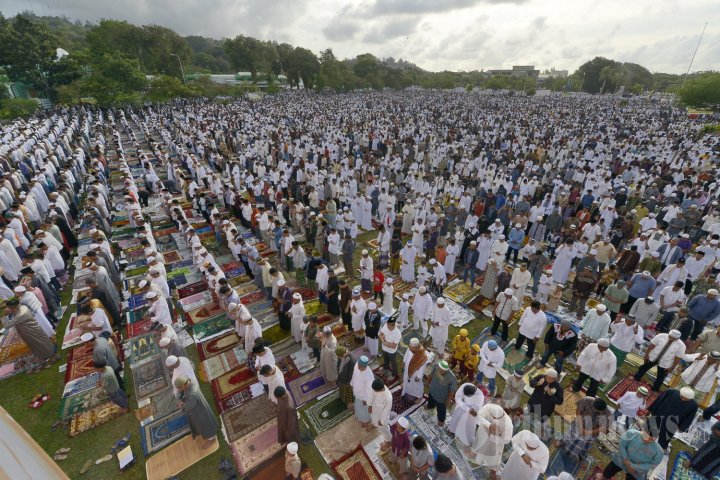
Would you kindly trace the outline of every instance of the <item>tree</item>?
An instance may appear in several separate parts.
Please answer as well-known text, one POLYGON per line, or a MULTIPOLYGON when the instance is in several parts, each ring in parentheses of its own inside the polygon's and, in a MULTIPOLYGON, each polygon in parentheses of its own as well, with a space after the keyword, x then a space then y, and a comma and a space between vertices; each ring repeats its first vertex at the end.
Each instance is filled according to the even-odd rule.
POLYGON ((145 76, 140 69, 139 61, 130 59, 120 54, 105 53, 91 67, 92 71, 87 77, 79 80, 81 91, 88 97, 92 97, 102 106, 120 105, 125 103, 136 104, 141 101, 143 92, 147 84, 145 76))
POLYGON ((38 110, 39 106, 38 100, 33 99, 15 98, 0 100, 0 119, 7 120, 11 120, 19 117, 24 118, 30 117, 32 115, 38 110))
POLYGON ((305 88, 311 88, 315 78, 320 72, 320 63, 314 53, 309 50, 299 47, 295 47, 289 55, 283 64, 287 72, 289 81, 294 85, 298 85, 301 78, 305 88))
POLYGON ((174 98, 190 97, 193 93, 191 89, 185 86, 178 78, 164 75, 159 75, 150 81, 148 90, 146 95, 146 99, 155 102, 166 102, 174 98))
POLYGON ((10 21, 0 15, 0 55, 1 63, 6 66, 7 75, 12 81, 23 82, 47 97, 50 93, 48 73, 57 58, 56 49, 58 45, 58 38, 49 31, 45 25, 33 22, 23 15, 19 14, 10 21))
POLYGON ((258 81, 258 73, 270 73, 278 61, 278 53, 273 44, 269 42, 265 42, 249 37, 240 35, 232 39, 227 39, 224 44, 224 48, 227 56, 232 66, 237 70, 250 71, 254 81, 258 81))
POLYGON ((716 111, 720 111, 720 72, 708 72, 697 77, 687 80, 684 85, 678 92, 678 97, 683 104, 691 107, 700 108, 708 108, 716 111))

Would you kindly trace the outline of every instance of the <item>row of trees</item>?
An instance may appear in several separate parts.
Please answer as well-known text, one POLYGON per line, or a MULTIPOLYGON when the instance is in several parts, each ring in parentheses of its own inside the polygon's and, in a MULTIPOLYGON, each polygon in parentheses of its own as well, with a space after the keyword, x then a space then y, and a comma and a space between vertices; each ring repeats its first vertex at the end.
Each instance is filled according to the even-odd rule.
MULTIPOLYGON (((330 48, 317 54, 307 49, 285 43, 265 41, 242 35, 229 39, 218 40, 197 36, 182 37, 172 30, 158 25, 136 26, 123 21, 103 20, 96 25, 71 21, 58 17, 36 17, 26 13, 9 19, 0 16, 0 59, 9 79, 27 84, 36 95, 62 103, 74 103, 90 98, 102 105, 107 105, 148 100, 159 101, 177 96, 204 95, 234 95, 246 91, 242 88, 214 84, 204 77, 185 85, 181 80, 181 65, 185 66, 185 73, 231 73, 249 70, 254 82, 285 73, 291 86, 342 91, 364 88, 381 89, 385 88, 398 89, 414 86, 446 89, 459 87, 518 90, 532 95, 537 87, 535 79, 526 77, 491 77, 482 71, 462 72, 428 72, 406 61, 389 58, 381 59, 368 53, 349 59, 338 59, 330 48), (71 53, 59 59, 55 52, 59 46, 71 53), (150 82, 145 79, 150 75, 155 76, 150 82)), ((640 65, 597 57, 584 64, 568 78, 550 78, 541 85, 555 91, 583 91, 591 93, 614 93, 621 87, 632 92, 656 89, 676 89, 684 79, 678 76, 652 73, 640 65)), ((685 87, 688 93, 681 97, 690 105, 696 106, 720 103, 702 92, 711 92, 714 80, 698 79, 699 93, 693 93, 697 82, 687 81, 685 87)))

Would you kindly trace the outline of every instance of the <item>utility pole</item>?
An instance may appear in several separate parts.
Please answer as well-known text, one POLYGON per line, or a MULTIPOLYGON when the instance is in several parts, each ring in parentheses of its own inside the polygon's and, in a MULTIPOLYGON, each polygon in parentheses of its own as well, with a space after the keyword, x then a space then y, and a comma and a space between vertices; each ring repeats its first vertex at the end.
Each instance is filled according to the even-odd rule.
POLYGON ((187 85, 183 67, 181 59, 177 54, 171 53, 170 56, 176 57, 178 60, 180 67, 183 83, 185 86, 187 85))
POLYGON ((686 80, 691 68, 703 37, 707 26, 707 22, 706 22, 700 36, 698 43, 694 52, 691 58, 691 60, 685 76, 682 81, 681 88, 683 88, 686 80))

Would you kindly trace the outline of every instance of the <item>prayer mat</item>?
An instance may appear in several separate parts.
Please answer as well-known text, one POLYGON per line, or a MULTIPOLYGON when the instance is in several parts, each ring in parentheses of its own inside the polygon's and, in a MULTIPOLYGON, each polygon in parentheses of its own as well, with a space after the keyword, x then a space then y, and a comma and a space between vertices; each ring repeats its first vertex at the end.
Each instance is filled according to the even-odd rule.
POLYGON ((181 437, 191 432, 186 414, 180 411, 176 411, 167 416, 156 419, 144 425, 141 425, 141 441, 143 453, 147 456, 161 449, 174 442, 181 437))
POLYGON ((167 271, 171 272, 181 268, 188 267, 193 267, 194 264, 192 259, 188 259, 186 260, 181 260, 174 263, 168 266, 167 271))
MULTIPOLYGON (((352 351, 361 346, 362 346, 362 342, 355 338, 354 332, 348 332, 337 339, 337 343, 338 347, 342 346, 348 350, 348 351, 352 351)), ((404 345, 405 351, 407 348, 407 342, 404 345)))
POLYGON ((273 310, 272 306, 273 302, 270 300, 263 300, 246 306, 251 315, 255 316, 255 315, 268 312, 273 310))
POLYGON ((313 300, 307 301, 304 303, 305 309, 305 313, 307 317, 316 316, 322 312, 326 311, 326 307, 321 303, 318 298, 313 300))
POLYGON ((685 467, 685 462, 689 462, 692 455, 686 451, 680 451, 676 457, 668 480, 704 480, 705 477, 691 469, 685 467))
POLYGON ((191 271, 189 267, 184 267, 180 268, 176 268, 171 271, 167 271, 167 280, 171 280, 176 277, 182 275, 187 275, 191 273, 191 271))
MULTIPOLYGON (((553 475, 558 475, 562 472, 566 472, 572 475, 572 478, 577 479, 585 478, 579 476, 580 464, 578 463, 572 462, 572 468, 566 468, 571 465, 566 465, 566 463, 560 455, 561 448, 551 447, 550 455, 550 459, 544 475, 542 478, 547 478, 553 475)), ((585 458, 583 458, 583 463, 585 463, 585 458)))
MULTIPOLYGON (((654 401, 658 398, 659 393, 652 390, 649 383, 642 381, 638 381, 634 379, 633 375, 629 375, 620 380, 610 388, 608 389, 607 394, 608 399, 616 403, 627 391, 636 391, 639 386, 644 386, 649 390, 650 394, 647 399, 646 402, 647 407, 650 407, 654 401)), ((638 416, 643 416, 648 413, 646 409, 638 410, 638 416)))
POLYGON ((188 321, 191 325, 195 325, 212 318, 225 313, 216 301, 212 303, 205 305, 199 308, 187 312, 187 317, 188 321))
POLYGON ((449 310, 450 315, 452 319, 451 325, 459 328, 463 326, 471 321, 475 319, 474 315, 467 310, 458 303, 450 299, 446 299, 445 308, 449 310))
POLYGON ((389 471, 389 478, 403 478, 401 474, 399 465, 395 462, 394 457, 392 453, 392 449, 388 449, 388 450, 384 452, 380 452, 380 458, 386 466, 389 471))
POLYGON ((319 369, 309 373, 287 383, 288 388, 295 402, 296 406, 301 406, 329 391, 336 387, 327 384, 321 375, 319 369))
POLYGON ((253 430, 269 422, 275 418, 277 414, 277 407, 275 403, 271 401, 267 395, 263 395, 248 401, 240 407, 231 409, 226 411, 221 414, 221 419, 229 444, 243 437, 248 434, 253 430))
POLYGON ((198 348, 198 356, 201 362, 211 357, 232 349, 236 347, 240 342, 239 338, 233 330, 222 335, 206 341, 197 344, 198 348))
POLYGON ((301 417, 311 431, 314 437, 336 426, 354 414, 341 399, 337 390, 315 402, 307 405, 300 410, 301 417))
POLYGON ((525 354, 527 350, 524 345, 520 350, 515 350, 516 339, 512 339, 504 348, 505 358, 502 369, 498 372, 500 373, 503 369, 507 375, 503 375, 503 378, 507 379, 507 376, 513 374, 516 369, 520 369, 525 370, 530 363, 530 359, 525 354))
POLYGON ((473 297, 477 294, 477 290, 473 288, 473 286, 465 283, 461 281, 456 282, 456 283, 445 288, 443 292, 443 295, 446 299, 449 298, 459 303, 463 303, 473 297))
POLYGON ((132 368, 132 376, 137 400, 141 400, 150 396, 171 384, 165 369, 164 359, 164 355, 159 355, 139 364, 135 364, 132 368))
MULTIPOLYGON (((0 348, 0 365, 7 364, 30 354, 30 350, 28 346, 20 338, 19 342, 12 343, 0 348)), ((15 331, 14 327, 11 331, 15 331)))
POLYGON ((232 328, 232 324, 229 318, 224 313, 194 325, 193 330, 193 337, 196 343, 202 342, 205 339, 209 339, 232 328))
POLYGON ((240 301, 242 304, 247 306, 261 301, 267 298, 266 293, 258 290, 248 294, 240 298, 240 301))
MULTIPOLYGON (((283 479, 286 477, 285 468, 285 456, 283 452, 278 452, 273 458, 260 467, 253 473, 252 477, 258 479, 283 479)), ((305 480, 301 473, 299 480, 305 480)), ((312 480, 312 475, 308 478, 312 480)))
POLYGON ((591 465, 586 462, 582 462, 575 478, 578 480, 595 480, 597 474, 602 474, 605 468, 596 465, 594 461, 591 465))
POLYGON ((244 475, 271 459, 277 454, 283 450, 283 445, 277 442, 278 429, 276 420, 273 420, 252 431, 243 437, 231 443, 232 453, 240 475, 244 475))
POLYGON ((169 286, 176 289, 181 288, 186 285, 195 283, 199 282, 203 280, 202 274, 198 273, 192 273, 188 275, 180 275, 168 281, 169 286))
POLYGON ((139 267, 138 267, 126 270, 125 273, 125 277, 128 278, 139 277, 137 276, 145 275, 149 269, 147 265, 139 267))
MULTIPOLYGON (((248 275, 242 275, 238 277, 233 277, 228 279, 228 283, 231 287, 236 288, 237 288, 251 280, 248 275)), ((256 285, 255 288, 257 288, 256 285)))
POLYGON ((63 398, 61 402, 60 411, 60 420, 66 420, 77 414, 91 409, 97 406, 108 402, 108 397, 105 391, 102 387, 96 387, 91 389, 63 398))
POLYGON ((487 341, 494 337, 491 333, 491 327, 486 327, 475 337, 471 341, 471 345, 477 344, 477 345, 481 346, 487 341))
POLYGON ((576 419, 576 406, 577 402, 586 396, 586 395, 581 392, 574 392, 570 387, 564 389, 563 403, 560 405, 556 405, 555 409, 555 413, 562 417, 566 422, 571 423, 576 419))
POLYGON ((278 314, 271 309, 255 314, 254 317, 260 324, 263 331, 264 331, 279 323, 278 314))
POLYGON ((394 296, 401 298, 403 293, 408 293, 413 287, 414 289, 414 284, 409 282, 405 282, 398 279, 393 282, 394 292, 394 296))
POLYGON ((148 311, 148 308, 142 308, 132 311, 126 311, 126 318, 128 324, 136 323, 143 320, 148 311))
POLYGON ((213 303, 213 294, 209 290, 205 290, 205 291, 194 294, 183 298, 178 301, 183 311, 188 312, 199 309, 204 306, 208 304, 213 303))
POLYGON ((201 363, 201 368, 204 372, 206 380, 210 381, 230 371, 247 364, 248 355, 242 346, 237 346, 232 349, 211 357, 201 363))
POLYGON ((188 435, 149 458, 145 465, 147 480, 164 480, 177 475, 199 461, 215 452, 219 449, 219 444, 217 440, 208 448, 203 449, 192 437, 188 435))
POLYGON ((213 393, 217 399, 225 398, 257 381, 255 374, 246 366, 242 366, 234 370, 226 373, 215 379, 211 383, 213 393))
POLYGON ((85 343, 80 346, 73 348, 68 355, 67 366, 65 374, 65 384, 73 380, 96 372, 93 360, 93 345, 90 343, 85 343))
MULTIPOLYGON (((91 317, 88 315, 77 315, 73 313, 67 326, 65 335, 63 336, 62 349, 65 349, 73 347, 83 342, 79 339, 85 331, 81 329, 82 326, 90 323, 91 317)), ((62 318, 62 316, 58 316, 58 318, 62 318)))
MULTIPOLYGON (((637 368, 644 364, 644 357, 634 352, 629 352, 626 356, 624 362, 636 368, 637 368)), ((654 375, 656 375, 656 366, 647 372, 653 372, 654 375)))
POLYGON ((315 444, 326 462, 330 464, 342 458, 354 450, 358 444, 365 445, 372 441, 381 433, 376 429, 368 431, 363 428, 353 415, 327 431, 322 433, 315 438, 315 444))
POLYGON ((390 371, 385 371, 382 366, 374 368, 373 370, 374 375, 378 378, 383 381, 383 382, 388 388, 392 388, 399 384, 401 377, 397 376, 393 376, 390 371))
POLYGON ((227 397, 221 399, 217 398, 214 398, 216 406, 221 413, 244 404, 254 398, 250 390, 251 385, 247 387, 238 391, 227 397))
POLYGON ((139 336, 130 339, 131 353, 130 358, 132 364, 136 364, 144 359, 146 359, 154 356, 160 354, 160 349, 155 340, 152 334, 148 334, 139 336))
POLYGON ((282 370, 286 383, 290 383, 291 381, 296 379, 300 377, 301 375, 297 368, 292 361, 290 355, 279 359, 276 355, 276 366, 282 370))
POLYGON ((491 299, 487 299, 481 295, 479 295, 466 305, 468 308, 481 315, 485 315, 484 310, 490 306, 493 303, 491 299))
POLYGON ((79 413, 73 416, 69 423, 69 436, 74 437, 81 433, 103 424, 122 415, 126 410, 121 408, 112 402, 108 402, 97 406, 87 411, 79 413))
POLYGON ((616 424, 613 423, 608 431, 604 433, 600 433, 597 438, 597 444, 600 448, 606 452, 611 455, 619 450, 620 438, 622 434, 616 429, 616 424))
POLYGON ((338 480, 381 480, 382 478, 368 456, 359 444, 356 449, 330 466, 336 472, 338 480))
POLYGON ((65 384, 63 392, 63 398, 78 394, 97 387, 100 375, 99 372, 94 372, 93 374, 73 380, 65 384))
POLYGON ((303 375, 316 367, 314 357, 311 359, 307 349, 302 349, 302 348, 290 354, 292 361, 298 370, 303 375))
POLYGON ((134 295, 129 298, 127 302, 129 310, 135 310, 146 305, 148 301, 143 293, 138 295, 134 295))
POLYGON ((239 262, 235 261, 233 262, 227 263, 221 266, 221 269, 227 278, 237 277, 246 274, 244 266, 239 262))
POLYGON ((153 324, 151 319, 148 318, 134 323, 127 323, 126 328, 127 337, 130 338, 136 337, 142 335, 148 334, 153 324))
POLYGON ((318 291, 305 287, 293 287, 293 293, 299 293, 302 297, 303 303, 304 301, 306 306, 309 301, 318 298, 318 291))
POLYGON ((200 281, 195 283, 194 283, 178 288, 177 292, 180 299, 190 296, 196 293, 199 293, 208 289, 207 283, 204 281, 200 281))
POLYGON ((403 416, 412 411, 416 409, 426 401, 424 399, 417 403, 414 401, 410 401, 405 398, 402 394, 402 387, 403 386, 399 385, 391 390, 392 396, 392 404, 391 411, 396 413, 398 417, 403 416))
POLYGON ((170 252, 165 252, 163 255, 165 265, 166 264, 171 264, 179 261, 182 259, 177 251, 168 251, 170 252))
POLYGON ((676 432, 674 437, 695 450, 699 449, 705 443, 712 438, 712 431, 711 427, 716 420, 714 417, 712 422, 707 422, 700 418, 700 414, 694 423, 684 432, 676 432))

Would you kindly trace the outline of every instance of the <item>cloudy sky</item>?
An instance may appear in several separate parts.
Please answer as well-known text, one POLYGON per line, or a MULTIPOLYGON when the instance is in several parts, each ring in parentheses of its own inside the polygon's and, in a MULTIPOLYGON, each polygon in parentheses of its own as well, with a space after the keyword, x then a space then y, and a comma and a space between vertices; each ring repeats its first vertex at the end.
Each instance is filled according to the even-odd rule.
POLYGON ((6 16, 29 9, 38 14, 64 15, 70 18, 94 21, 101 18, 123 19, 136 24, 154 23, 169 27, 184 35, 194 34, 219 38, 241 34, 302 46, 317 52, 329 47, 341 58, 369 52, 377 56, 407 59, 428 70, 469 70, 508 67, 515 65, 535 65, 541 68, 575 69, 586 60, 599 56, 639 63, 654 71, 680 73, 686 71, 705 21, 708 25, 692 70, 720 70, 720 1, 716 0, 247 0, 4 0, 1 9, 6 16))

